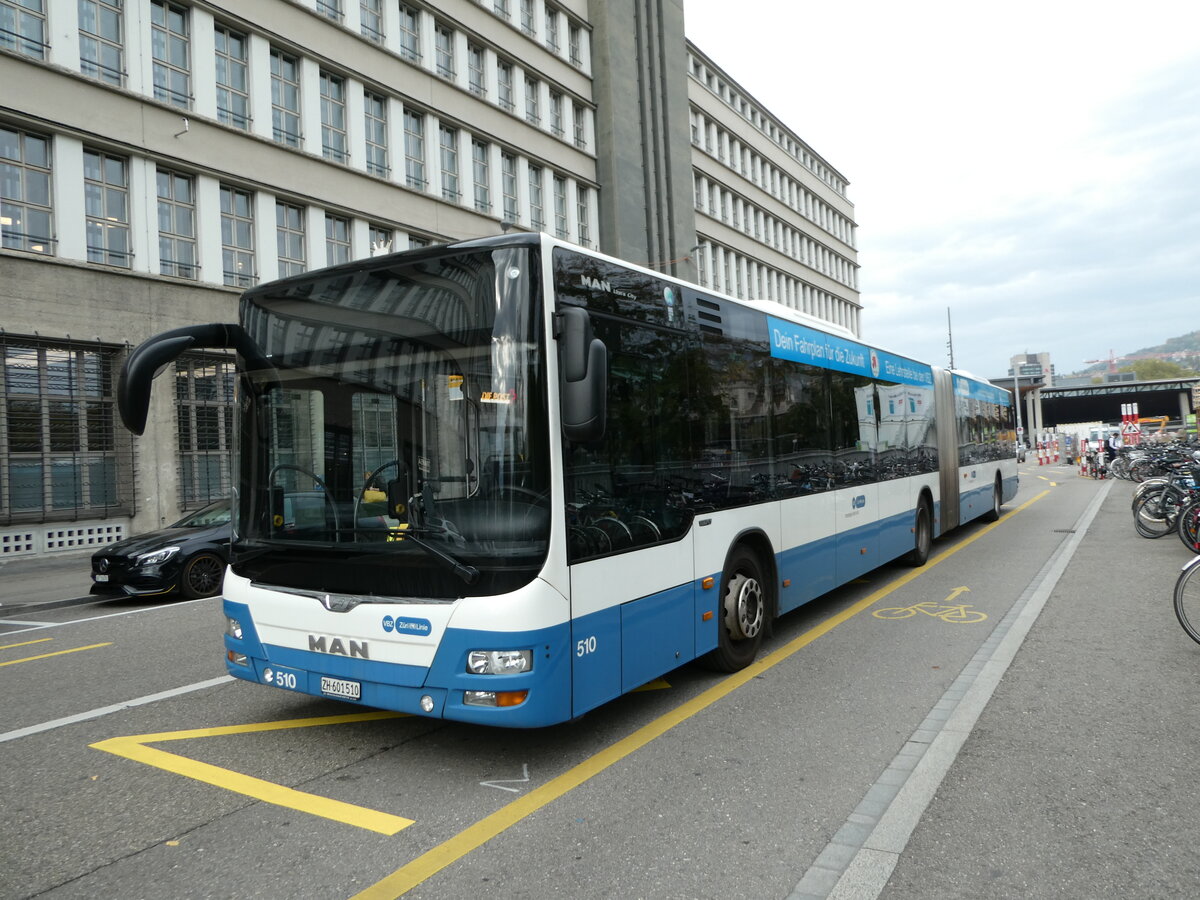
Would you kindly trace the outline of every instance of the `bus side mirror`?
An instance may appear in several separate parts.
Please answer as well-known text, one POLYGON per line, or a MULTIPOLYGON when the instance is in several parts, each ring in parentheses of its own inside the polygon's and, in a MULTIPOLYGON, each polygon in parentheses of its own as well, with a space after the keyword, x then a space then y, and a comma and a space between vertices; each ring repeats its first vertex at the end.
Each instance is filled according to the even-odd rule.
POLYGON ((388 481, 386 485, 387 503, 387 514, 390 518, 400 521, 407 521, 407 507, 409 496, 407 468, 400 462, 398 477, 388 481))
POLYGON ((596 441, 603 437, 605 430, 608 365, 607 350, 603 342, 594 336, 588 312, 580 307, 565 307, 558 313, 559 321, 561 397, 563 431, 568 440, 582 443, 596 441))
POLYGON ((245 358, 247 369, 266 368, 270 365, 244 330, 237 324, 210 324, 174 329, 150 338, 131 351, 122 368, 117 389, 117 402, 122 422, 128 430, 139 435, 144 434, 153 379, 164 367, 188 351, 200 349, 234 349, 245 358))

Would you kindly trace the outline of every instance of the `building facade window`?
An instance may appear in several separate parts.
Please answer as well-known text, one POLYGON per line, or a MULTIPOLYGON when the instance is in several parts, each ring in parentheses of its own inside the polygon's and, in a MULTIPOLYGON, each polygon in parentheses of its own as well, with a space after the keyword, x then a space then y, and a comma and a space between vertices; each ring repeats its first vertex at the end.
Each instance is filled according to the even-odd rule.
POLYGON ((574 65, 578 67, 582 66, 582 48, 581 27, 575 24, 569 24, 568 29, 568 57, 570 62, 574 65))
POLYGON ((185 508, 193 508, 229 496, 231 491, 231 462, 233 443, 235 364, 233 358, 189 356, 180 357, 175 363, 180 503, 185 508))
POLYGON ((86 514, 127 513, 131 492, 131 458, 119 459, 114 396, 119 349, 89 343, 53 342, 0 334, 0 443, 5 449, 0 472, 0 522, 43 521, 86 514))
POLYGON ((383 44, 385 40, 383 9, 383 0, 360 0, 360 31, 363 36, 378 44, 383 44))
POLYGON ((543 172, 540 167, 529 165, 528 170, 528 182, 530 213, 530 223, 532 230, 536 232, 544 230, 545 226, 545 218, 542 179, 543 172))
POLYGON ((419 22, 419 12, 414 8, 402 3, 399 7, 400 53, 402 57, 411 61, 419 62, 421 58, 419 22))
POLYGON ((563 115, 563 97, 559 92, 551 91, 549 97, 549 112, 550 120, 549 124, 551 133, 559 137, 563 137, 565 133, 563 115))
POLYGON ((486 55, 483 48, 473 44, 468 44, 468 65, 469 91, 478 96, 486 96, 487 84, 485 67, 486 55))
POLYGON ((80 62, 82 74, 119 86, 124 83, 124 35, 122 0, 79 0, 78 12, 79 22, 80 62))
POLYGON ((327 266, 349 262, 351 258, 351 223, 348 218, 334 216, 326 214, 325 218, 327 266))
POLYGON ((219 24, 214 27, 217 115, 220 122, 244 130, 250 127, 250 115, 248 65, 248 42, 246 36, 219 24))
POLYGON ((524 80, 525 88, 525 117, 528 122, 535 125, 540 125, 540 82, 532 77, 526 76, 524 80))
POLYGON ((130 241, 128 165, 126 159, 100 151, 84 148, 84 172, 87 257, 90 262, 126 268, 131 267, 132 257, 130 241))
POLYGON ((53 213, 51 189, 51 143, 48 137, 0 126, 0 244, 3 248, 54 256, 53 213))
POLYGON ((520 26, 523 33, 531 36, 535 34, 535 20, 534 15, 533 0, 520 0, 520 26))
POLYGON ((316 8, 318 13, 329 19, 340 23, 343 19, 343 13, 341 4, 341 0, 316 0, 316 8))
POLYGON ((435 27, 434 33, 435 47, 435 64, 437 74, 448 79, 453 79, 455 75, 454 52, 454 32, 450 27, 439 23, 435 27))
POLYGON ((507 153, 501 153, 501 159, 502 169, 501 173, 503 213, 503 219, 514 224, 519 221, 518 202, 517 162, 514 155, 507 153))
POLYGON ((505 19, 509 19, 511 15, 510 0, 493 0, 493 11, 499 16, 505 19))
POLYGON ((590 229, 590 192, 586 186, 577 185, 576 196, 577 208, 576 212, 577 218, 578 239, 580 244, 584 246, 591 246, 590 229))
POLYGON ((161 274, 181 278, 196 279, 198 275, 196 244, 196 213, 193 177, 167 170, 159 169, 156 174, 158 205, 159 263, 161 274))
POLYGON ((567 187, 565 177, 553 175, 553 184, 554 224, 556 236, 564 239, 568 237, 567 187))
POLYGON ((345 79, 331 73, 321 72, 319 78, 321 99, 320 103, 322 126, 322 151, 324 158, 344 163, 349 161, 346 121, 345 79))
POLYGON ((430 241, 427 239, 412 235, 410 235, 408 242, 409 249, 417 249, 430 246, 430 241))
POLYGON ((371 174, 386 177, 390 171, 388 155, 387 126, 387 99, 383 96, 364 90, 364 120, 366 153, 365 158, 366 169, 371 174))
POLYGON ((491 213, 490 186, 489 145, 481 140, 472 139, 472 163, 474 190, 474 204, 477 211, 491 213))
POLYGON ((191 109, 189 17, 187 9, 161 0, 153 0, 151 7, 151 23, 153 66, 153 86, 155 99, 184 109, 191 109))
POLYGON ((220 189, 223 276, 225 285, 240 287, 249 287, 257 281, 254 249, 253 200, 249 192, 223 185, 220 189))
POLYGON ((46 23, 44 0, 0 0, 0 48, 37 59, 45 59, 47 46, 45 41, 46 23))
POLYGON ((574 143, 576 147, 582 148, 586 147, 586 110, 581 104, 574 104, 574 114, 573 118, 574 134, 574 143))
POLYGON ((303 207, 277 201, 276 207, 278 264, 280 278, 303 273, 306 269, 305 228, 305 211, 303 207))
POLYGON ((406 109, 404 116, 406 184, 410 187, 423 191, 426 187, 424 133, 424 120, 421 114, 406 109))
POLYGON ((301 142, 299 63, 298 59, 279 50, 272 49, 270 54, 271 64, 272 116, 273 138, 276 142, 298 148, 301 142))
POLYGON ((497 61, 497 100, 500 107, 510 112, 515 109, 513 74, 513 68, 511 63, 504 61, 497 61))
POLYGON ((394 241, 394 231, 389 227, 372 223, 369 227, 368 232, 370 251, 371 256, 392 252, 394 241))
POLYGON ((558 11, 547 5, 545 9, 545 44, 551 51, 557 54, 560 48, 559 17, 558 11))
POLYGON ((459 187, 459 171, 458 134, 457 130, 444 126, 440 126, 439 133, 442 189, 443 198, 452 202, 458 202, 462 199, 459 187))

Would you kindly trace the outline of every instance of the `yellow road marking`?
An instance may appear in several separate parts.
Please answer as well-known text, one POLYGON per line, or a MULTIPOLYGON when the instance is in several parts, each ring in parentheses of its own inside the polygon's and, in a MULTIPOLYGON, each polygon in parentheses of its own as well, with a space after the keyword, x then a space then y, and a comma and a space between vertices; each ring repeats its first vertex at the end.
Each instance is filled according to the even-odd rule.
POLYGON ((984 536, 1000 524, 1049 494, 1048 489, 930 560, 923 567, 910 571, 746 668, 727 677, 719 683, 551 780, 472 825, 398 869, 380 881, 353 896, 350 900, 394 900, 536 811, 574 789, 791 656, 820 637, 984 536))
POLYGON ((634 689, 632 692, 641 692, 646 691, 670 689, 671 685, 663 678, 659 678, 634 689))
POLYGON ((275 805, 307 813, 391 836, 413 824, 412 820, 304 792, 147 746, 152 743, 361 722, 400 717, 406 714, 387 711, 373 712, 147 734, 113 738, 88 745, 94 748, 275 805))
POLYGON ((95 649, 103 647, 110 646, 113 642, 106 642, 53 652, 35 656, 2 662, 0 662, 0 667, 6 666, 58 656, 71 653, 95 649))
POLYGON ((44 638, 12 644, 4 645, 0 645, 0 650, 4 650, 19 647, 26 646, 38 643, 47 642, 54 640, 51 638, 44 638))
POLYGON ((961 586, 954 589, 942 602, 943 604, 948 605, 959 595, 966 592, 971 592, 968 586, 961 586))

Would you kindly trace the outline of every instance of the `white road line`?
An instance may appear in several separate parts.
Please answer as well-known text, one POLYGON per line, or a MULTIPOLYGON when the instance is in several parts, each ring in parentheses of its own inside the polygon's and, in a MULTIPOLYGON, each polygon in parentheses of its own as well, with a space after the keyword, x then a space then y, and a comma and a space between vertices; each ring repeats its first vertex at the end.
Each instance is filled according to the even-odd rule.
MULTIPOLYGON (((168 604, 154 606, 74 619, 61 622, 37 622, 0 619, 0 624, 12 624, 29 626, 26 630, 33 630, 45 628, 61 627, 97 621, 110 618, 156 611, 177 609, 189 605, 208 602, 218 598, 201 598, 196 600, 182 601, 174 601, 168 604)), ((6 632, 6 635, 22 633, 21 631, 6 632)))
POLYGON ((96 709, 66 717, 0 734, 0 743, 2 743, 129 709, 216 686, 235 680, 232 676, 226 675, 216 678, 145 696, 113 705, 96 709))

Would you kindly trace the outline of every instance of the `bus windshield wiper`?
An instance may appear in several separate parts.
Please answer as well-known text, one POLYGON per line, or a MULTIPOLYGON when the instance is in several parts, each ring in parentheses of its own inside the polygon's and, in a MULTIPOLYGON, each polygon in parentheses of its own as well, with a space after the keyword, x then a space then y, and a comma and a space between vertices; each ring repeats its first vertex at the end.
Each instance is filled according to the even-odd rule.
POLYGON ((438 534, 449 533, 443 530, 426 526, 419 526, 415 528, 411 526, 400 533, 399 540, 410 541, 449 568, 468 585, 475 584, 480 574, 477 567, 462 563, 447 552, 422 539, 419 535, 424 534, 438 534))

